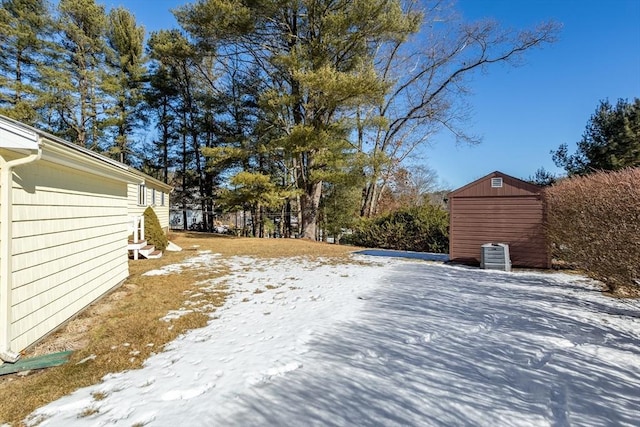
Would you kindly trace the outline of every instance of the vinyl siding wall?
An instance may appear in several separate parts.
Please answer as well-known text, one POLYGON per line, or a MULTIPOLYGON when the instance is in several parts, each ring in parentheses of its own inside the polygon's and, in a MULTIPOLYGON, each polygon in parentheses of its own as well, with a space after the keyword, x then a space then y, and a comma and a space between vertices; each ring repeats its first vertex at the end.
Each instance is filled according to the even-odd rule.
POLYGON ((139 185, 130 183, 128 186, 128 211, 130 217, 137 216, 142 216, 145 210, 149 206, 151 205, 158 218, 161 226, 165 232, 168 232, 169 226, 169 195, 167 191, 153 186, 150 184, 145 185, 145 204, 139 204, 139 185), (153 191, 155 188, 155 204, 153 204, 153 191), (163 191, 164 193, 164 205, 161 204, 163 191))
POLYGON ((128 220, 127 209, 127 183, 104 178, 44 161, 19 167, 14 170, 13 213, 14 218, 13 235, 12 349, 20 351, 41 338, 120 283, 128 276, 127 233, 128 220))
MULTIPOLYGON (((0 303, 1 305, 3 303, 2 298, 3 300, 4 295, 2 295, 2 291, 0 291, 0 303)), ((1 244, 3 237, 2 233, 0 233, 0 247, 2 247, 1 244)), ((4 255, 2 250, 0 250, 0 261, 4 255)), ((1 222, 5 220, 4 219, 1 214, 0 217, 0 225, 3 223, 1 222)), ((0 283, 2 283, 1 278, 2 273, 0 271, 0 283)), ((1 210, 2 203, 1 199, 0 202, 0 208, 1 210)), ((0 188, 2 184, 0 182, 0 188)))

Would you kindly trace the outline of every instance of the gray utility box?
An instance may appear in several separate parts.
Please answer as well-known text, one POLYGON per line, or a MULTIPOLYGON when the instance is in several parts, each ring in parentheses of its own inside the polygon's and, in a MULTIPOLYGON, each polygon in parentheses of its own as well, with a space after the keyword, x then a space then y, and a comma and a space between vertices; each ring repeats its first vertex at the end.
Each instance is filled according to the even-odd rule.
POLYGON ((507 244, 499 243, 489 243, 481 245, 481 269, 491 269, 507 271, 511 271, 511 262, 509 252, 509 247, 507 244))

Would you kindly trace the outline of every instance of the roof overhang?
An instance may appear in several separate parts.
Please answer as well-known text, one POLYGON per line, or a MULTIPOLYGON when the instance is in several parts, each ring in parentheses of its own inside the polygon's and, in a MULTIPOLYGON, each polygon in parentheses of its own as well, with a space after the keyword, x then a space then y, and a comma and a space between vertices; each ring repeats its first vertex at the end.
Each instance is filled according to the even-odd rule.
POLYGON ((131 172, 124 165, 116 164, 104 160, 96 156, 88 155, 82 151, 76 150, 71 150, 66 146, 60 144, 56 142, 43 137, 42 142, 43 151, 42 160, 51 162, 56 164, 85 172, 105 178, 134 183, 139 183, 143 181, 140 176, 131 172))
POLYGON ((9 118, 0 115, 0 148, 22 153, 27 153, 32 150, 42 149, 42 159, 47 161, 107 178, 134 183, 145 183, 145 175, 124 164, 45 132, 39 130, 9 118))
POLYGON ((139 176, 144 182, 147 186, 151 187, 155 187, 165 191, 169 193, 174 190, 172 186, 139 171, 129 166, 129 171, 139 176))
POLYGON ((535 194, 539 194, 543 189, 542 187, 522 180, 514 177, 499 171, 495 171, 490 173, 463 186, 449 192, 447 196, 450 199, 459 195, 463 193, 467 190, 485 180, 496 177, 500 177, 511 180, 514 182, 518 182, 520 186, 527 189, 530 193, 535 194))
POLYGON ((31 130, 7 121, 0 121, 0 148, 15 150, 38 150, 38 134, 31 130))

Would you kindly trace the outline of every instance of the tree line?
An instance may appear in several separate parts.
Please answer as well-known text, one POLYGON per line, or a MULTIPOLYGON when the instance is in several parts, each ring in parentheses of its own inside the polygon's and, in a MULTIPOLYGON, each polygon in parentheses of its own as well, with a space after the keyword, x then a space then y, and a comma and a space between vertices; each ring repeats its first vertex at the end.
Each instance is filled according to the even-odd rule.
MULTIPOLYGON (((440 131, 452 132, 459 143, 477 143, 478 139, 466 131, 464 100, 470 75, 498 63, 518 63, 526 52, 554 41, 559 27, 551 21, 523 31, 506 30, 494 21, 465 22, 448 1, 384 0, 199 0, 173 10, 180 28, 158 30, 147 35, 132 13, 123 7, 108 10, 94 0, 60 0, 53 6, 45 0, 1 0, 0 17, 0 114, 6 115, 136 167, 176 187, 171 201, 180 207, 200 206, 205 230, 213 227, 213 211, 241 209, 252 212, 255 235, 262 235, 265 214, 279 214, 282 234, 292 233, 292 218, 297 216, 300 236, 316 240, 320 228, 338 233, 357 218, 374 216, 387 204, 399 177, 412 171, 405 164, 440 131)), ((404 183, 421 177, 419 167, 404 183)))

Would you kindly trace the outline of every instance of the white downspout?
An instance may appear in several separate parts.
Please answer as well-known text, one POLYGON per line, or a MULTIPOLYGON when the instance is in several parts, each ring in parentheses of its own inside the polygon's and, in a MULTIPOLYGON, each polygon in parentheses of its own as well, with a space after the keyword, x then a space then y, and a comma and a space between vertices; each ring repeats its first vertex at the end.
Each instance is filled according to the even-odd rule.
POLYGON ((4 298, 0 298, 0 339, 0 359, 6 362, 14 363, 20 358, 20 354, 11 351, 11 333, 12 283, 12 256, 13 220, 12 216, 13 210, 12 204, 13 182, 13 168, 18 166, 37 161, 42 157, 42 147, 38 141, 38 152, 25 157, 8 161, 0 154, 0 234, 1 238, 0 247, 0 295, 4 298))

